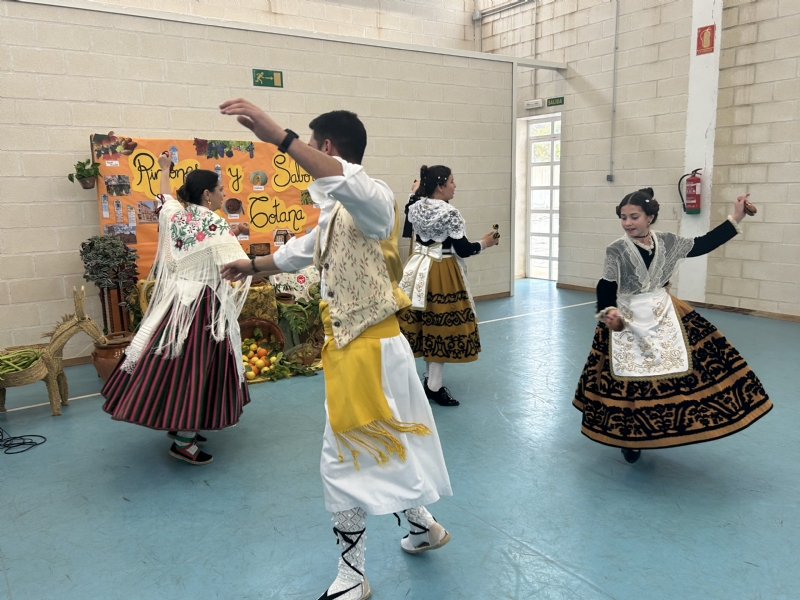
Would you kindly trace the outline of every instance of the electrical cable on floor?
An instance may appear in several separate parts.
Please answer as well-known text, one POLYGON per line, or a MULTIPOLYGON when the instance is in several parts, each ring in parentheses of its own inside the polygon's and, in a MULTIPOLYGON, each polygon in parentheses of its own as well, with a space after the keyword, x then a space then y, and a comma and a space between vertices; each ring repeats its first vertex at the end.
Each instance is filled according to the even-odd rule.
POLYGON ((45 436, 35 435, 11 436, 4 430, 0 426, 0 449, 4 449, 4 454, 16 454, 24 452, 34 447, 42 444, 46 442, 45 436), (32 438, 40 438, 40 442, 32 438))

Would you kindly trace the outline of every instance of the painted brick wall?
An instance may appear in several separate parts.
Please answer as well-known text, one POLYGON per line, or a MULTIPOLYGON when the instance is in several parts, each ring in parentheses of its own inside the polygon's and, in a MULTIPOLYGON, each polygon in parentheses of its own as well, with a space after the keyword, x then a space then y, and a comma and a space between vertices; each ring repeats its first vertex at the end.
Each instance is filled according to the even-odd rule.
MULTIPOLYGON (((617 111, 614 142, 614 183, 608 183, 614 34, 614 3, 607 0, 543 0, 538 4, 536 58, 568 62, 567 76, 539 70, 535 92, 533 70, 522 73, 518 89, 518 116, 525 116, 558 110, 554 108, 525 111, 522 104, 526 99, 564 96, 562 134, 561 200, 559 282, 593 287, 601 275, 605 246, 623 233, 613 210, 624 195, 641 187, 653 187, 662 208, 659 224, 661 230, 676 231, 681 207, 675 184, 683 171, 683 153, 688 86, 691 16, 691 0, 620 0, 618 68, 617 79, 617 111)), ((483 50, 533 58, 533 35, 534 8, 532 3, 483 21, 483 50)))
POLYGON ((723 15, 722 47, 715 155, 715 175, 712 210, 717 221, 729 214, 731 201, 743 191, 750 192, 752 201, 759 207, 759 214, 745 221, 744 233, 709 258, 708 302, 800 316, 800 57, 800 3, 788 0, 735 0, 725 3, 723 15))
MULTIPOLYGON (((154 19, 0 1, 0 309, 0 347, 33 342, 63 314, 72 311, 71 288, 84 284, 78 244, 98 232, 96 194, 66 180, 74 162, 88 155, 88 134, 111 130, 133 136, 190 138, 196 136, 249 139, 248 131, 216 110, 219 101, 245 95, 270 111, 281 124, 307 136, 307 123, 319 113, 339 108, 355 110, 364 120, 370 136, 365 165, 369 173, 388 182, 402 203, 421 163, 450 164, 460 183, 455 203, 468 221, 468 235, 477 238, 498 221, 505 232, 510 228, 511 114, 511 67, 509 63, 371 47, 154 19), (268 91, 251 87, 251 67, 267 65, 285 71, 287 89, 268 91)), ((470 260, 470 280, 476 296, 510 290, 509 249, 500 247, 470 260)), ((83 356, 92 349, 86 336, 78 336, 69 344, 65 356, 83 356)), ((100 318, 96 289, 89 288, 88 314, 100 318)))
POLYGON ((103 4, 124 7, 146 8, 186 15, 217 18, 256 24, 291 28, 315 32, 455 49, 474 50, 475 31, 471 18, 474 0, 350 0, 343 2, 328 0, 103 0, 103 4))

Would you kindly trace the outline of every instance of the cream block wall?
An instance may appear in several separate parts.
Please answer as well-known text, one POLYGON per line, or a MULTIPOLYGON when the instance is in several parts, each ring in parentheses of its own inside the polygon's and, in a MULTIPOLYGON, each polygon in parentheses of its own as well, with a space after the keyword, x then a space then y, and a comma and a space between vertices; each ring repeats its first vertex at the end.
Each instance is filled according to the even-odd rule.
POLYGON ((475 50, 475 30, 472 22, 473 0, 349 0, 345 2, 326 0, 106 0, 96 3, 123 9, 129 7, 153 9, 177 14, 217 18, 256 24, 290 28, 319 33, 349 36, 394 42, 410 43, 443 48, 475 50))
MULTIPOLYGON (((512 66, 505 62, 326 41, 206 25, 4 1, 0 3, 0 307, 0 347, 33 342, 63 314, 72 311, 71 288, 84 284, 78 250, 80 243, 99 231, 95 190, 85 191, 65 178, 75 161, 88 157, 88 135, 110 130, 132 136, 187 138, 198 136, 245 139, 252 136, 233 119, 219 115, 217 105, 226 99, 243 95, 265 108, 282 124, 306 136, 308 122, 319 113, 342 108, 353 110, 364 119, 370 138, 364 165, 372 176, 386 180, 402 203, 421 164, 446 163, 454 170, 459 186, 455 203, 468 221, 468 235, 476 239, 498 221, 503 231, 510 231, 512 66), (269 91, 251 87, 251 70, 254 66, 284 70, 286 89, 269 91)), ((470 260, 470 281, 475 295, 510 291, 510 248, 502 246, 470 260)), ((86 355, 92 348, 86 336, 77 336, 67 348, 66 357, 86 355)), ((97 319, 101 318, 96 289, 89 287, 88 312, 97 319)))
POLYGON ((562 115, 562 144, 559 282, 593 287, 601 276, 605 247, 623 233, 613 209, 625 194, 643 187, 652 187, 662 208, 658 223, 659 229, 676 232, 681 212, 676 183, 683 172, 692 0, 619 0, 617 75, 617 111, 614 132, 614 183, 607 183, 612 94, 615 3, 608 0, 541 0, 538 7, 536 56, 533 52, 533 3, 483 21, 483 51, 569 63, 566 75, 537 71, 537 87, 533 89, 534 70, 525 70, 519 78, 518 113, 520 117, 560 111, 562 115), (526 99, 565 96, 565 106, 525 111, 522 104, 526 99))
POLYGON ((744 222, 744 234, 710 256, 707 301, 720 304, 800 316, 800 57, 800 3, 784 0, 739 0, 725 3, 724 8, 712 211, 717 221, 729 213, 732 200, 742 192, 749 192, 760 213, 744 222))

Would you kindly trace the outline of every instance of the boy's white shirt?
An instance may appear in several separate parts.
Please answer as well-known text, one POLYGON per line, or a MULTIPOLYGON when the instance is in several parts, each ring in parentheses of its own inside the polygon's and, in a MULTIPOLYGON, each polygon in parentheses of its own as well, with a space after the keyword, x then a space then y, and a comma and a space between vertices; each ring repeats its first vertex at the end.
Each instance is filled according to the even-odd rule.
POLYGON ((386 183, 380 180, 370 178, 364 171, 362 166, 349 163, 339 157, 333 157, 342 164, 343 175, 317 179, 308 187, 308 191, 315 203, 320 204, 321 210, 317 226, 306 235, 298 238, 292 238, 274 254, 275 266, 284 271, 295 271, 311 265, 314 260, 314 250, 317 237, 324 240, 332 211, 337 201, 349 212, 360 232, 369 239, 382 240, 390 236, 394 227, 395 213, 394 195, 386 183))

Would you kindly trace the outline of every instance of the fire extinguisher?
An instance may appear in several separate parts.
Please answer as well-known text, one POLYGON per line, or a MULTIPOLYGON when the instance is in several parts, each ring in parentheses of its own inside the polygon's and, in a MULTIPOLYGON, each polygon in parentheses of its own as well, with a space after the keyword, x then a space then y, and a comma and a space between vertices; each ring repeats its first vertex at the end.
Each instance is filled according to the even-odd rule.
POLYGON ((702 181, 698 172, 703 169, 699 168, 694 170, 689 174, 684 174, 679 181, 678 185, 678 189, 683 206, 684 212, 688 214, 699 214, 701 211, 701 193, 702 181), (686 178, 685 186, 686 192, 685 200, 682 190, 681 185, 686 178))

